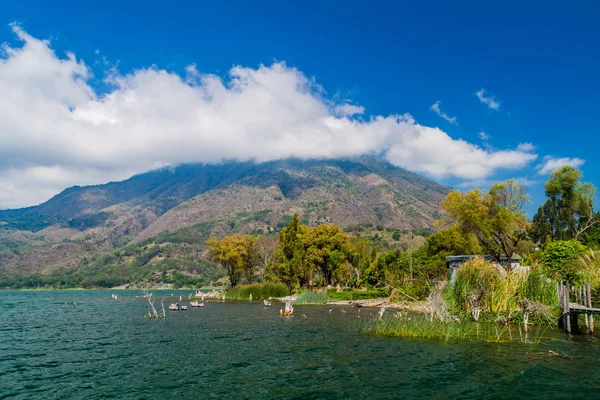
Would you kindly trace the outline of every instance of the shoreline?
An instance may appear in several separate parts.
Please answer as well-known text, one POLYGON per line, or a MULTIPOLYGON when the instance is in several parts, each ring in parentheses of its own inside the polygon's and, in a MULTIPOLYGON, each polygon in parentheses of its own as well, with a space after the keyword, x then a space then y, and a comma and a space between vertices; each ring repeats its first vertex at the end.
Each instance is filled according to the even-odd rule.
MULTIPOLYGON (((417 303, 386 303, 387 299, 381 298, 368 299, 355 301, 348 300, 346 301, 329 301, 325 303, 305 304, 297 305, 300 306, 341 306, 376 309, 385 306, 386 309, 390 309, 422 313, 426 312, 425 308, 421 305, 417 303)), ((21 288, 16 289, 6 288, 0 289, 2 291, 33 291, 37 292, 48 291, 104 291, 123 290, 140 291, 147 288, 127 288, 121 286, 112 288, 21 288)), ((161 287, 157 288, 148 288, 148 290, 168 290, 172 291, 209 290, 224 290, 221 288, 209 287, 197 289, 191 288, 180 288, 176 289, 167 287, 161 287)), ((287 296, 282 298, 273 298, 273 300, 284 303, 287 300, 295 300, 294 296, 287 296)), ((235 300, 227 299, 228 302, 249 302, 246 300, 235 300)), ((220 300, 215 298, 207 298, 207 301, 214 300, 220 300)))
POLYGON ((48 287, 40 288, 0 288, 0 291, 82 291, 86 290, 97 291, 124 290, 146 290, 144 289, 153 290, 175 290, 177 291, 184 290, 188 291, 193 290, 193 291, 200 290, 224 290, 217 288, 210 287, 194 288, 188 288, 184 287, 180 288, 164 287, 134 288, 128 288, 120 286, 119 287, 107 288, 100 287, 94 288, 84 288, 80 287, 64 288, 52 288, 48 287))

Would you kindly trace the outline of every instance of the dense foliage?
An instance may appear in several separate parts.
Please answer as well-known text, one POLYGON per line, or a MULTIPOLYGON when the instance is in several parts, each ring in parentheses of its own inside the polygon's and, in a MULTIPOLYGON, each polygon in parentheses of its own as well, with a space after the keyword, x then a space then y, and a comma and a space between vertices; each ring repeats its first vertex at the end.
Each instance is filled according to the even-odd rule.
POLYGON ((529 225, 523 207, 528 200, 523 187, 519 186, 515 181, 509 180, 505 182, 494 184, 485 195, 479 189, 464 193, 454 190, 442 201, 442 208, 445 213, 446 223, 457 226, 466 234, 475 236, 483 248, 499 262, 504 255, 509 261, 517 251, 521 242, 525 241, 527 229, 529 225))
POLYGON ((543 242, 548 238, 552 240, 563 240, 578 239, 586 231, 598 224, 599 219, 593 208, 593 197, 595 193, 595 187, 589 183, 581 183, 581 173, 574 167, 567 165, 558 170, 553 172, 545 187, 547 200, 538 210, 533 219, 533 224, 531 235, 534 241, 543 242))
POLYGON ((546 243, 542 256, 542 260, 548 274, 558 280, 564 280, 570 283, 584 283, 579 281, 579 272, 582 266, 580 259, 585 250, 585 246, 576 240, 557 240, 546 243))
POLYGON ((221 239, 211 238, 207 242, 212 260, 227 269, 233 287, 241 283, 249 284, 262 281, 281 282, 291 289, 301 292, 303 288, 334 286, 363 289, 339 293, 329 292, 332 299, 361 299, 376 295, 389 295, 389 286, 402 287, 412 296, 423 298, 436 280, 445 279, 447 272, 444 256, 465 250, 479 249, 473 237, 463 238, 460 232, 453 228, 427 237, 425 246, 411 252, 401 251, 395 246, 386 246, 366 238, 352 237, 335 225, 324 224, 313 228, 301 223, 296 214, 286 227, 281 230, 278 240, 273 240, 274 236, 261 237, 236 235, 226 236, 221 239), (369 291, 364 288, 382 288, 369 291), (409 269, 412 260, 412 277, 409 269))
POLYGON ((263 283, 259 284, 239 285, 227 291, 226 296, 228 299, 235 300, 249 300, 251 294, 254 300, 267 299, 274 297, 283 297, 290 294, 288 287, 282 284, 272 283, 263 283))
POLYGON ((475 259, 468 262, 458 270, 456 278, 449 286, 445 293, 446 299, 452 310, 457 314, 471 314, 478 318, 477 310, 483 313, 503 314, 527 311, 527 307, 531 308, 536 307, 541 311, 546 311, 550 314, 558 308, 558 298, 555 280, 548 279, 541 268, 534 268, 530 271, 513 271, 507 272, 487 261, 482 259, 475 259))

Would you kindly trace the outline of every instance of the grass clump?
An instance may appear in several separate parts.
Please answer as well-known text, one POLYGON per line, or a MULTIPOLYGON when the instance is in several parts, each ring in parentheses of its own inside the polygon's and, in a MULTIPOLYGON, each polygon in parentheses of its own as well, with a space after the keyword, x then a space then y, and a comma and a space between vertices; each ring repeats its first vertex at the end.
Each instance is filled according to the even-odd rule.
POLYGON ((444 342, 461 341, 477 341, 498 343, 516 341, 523 343, 529 343, 538 344, 543 337, 544 332, 539 329, 535 334, 528 335, 517 325, 483 324, 467 321, 441 321, 437 319, 432 319, 428 316, 403 312, 390 312, 385 318, 364 320, 361 326, 361 331, 365 334, 435 340, 444 342))
POLYGON ((536 265, 535 264, 527 275, 520 289, 520 297, 551 307, 553 309, 560 309, 560 301, 557 292, 557 282, 552 279, 549 279, 544 273, 542 268, 536 265))
POLYGON ((302 292, 294 302, 294 305, 321 305, 326 303, 328 297, 326 292, 302 292))
POLYGON ((279 283, 254 283, 256 284, 243 285, 239 285, 231 289, 226 292, 226 298, 232 300, 249 300, 250 294, 252 294, 252 298, 256 300, 263 298, 263 299, 267 299, 271 297, 282 297, 287 296, 291 293, 286 285, 279 283))
POLYGON ((471 314, 476 321, 480 314, 506 314, 510 316, 515 313, 526 312, 537 312, 549 315, 554 313, 559 307, 559 302, 555 281, 547 277, 541 268, 533 266, 530 271, 506 271, 483 259, 475 259, 467 262, 458 270, 455 280, 449 285, 444 294, 445 299, 453 314, 460 316, 471 314))
POLYGON ((356 290, 353 290, 338 292, 334 289, 332 289, 327 292, 329 300, 334 301, 351 301, 372 299, 388 297, 389 295, 389 290, 387 289, 356 290))

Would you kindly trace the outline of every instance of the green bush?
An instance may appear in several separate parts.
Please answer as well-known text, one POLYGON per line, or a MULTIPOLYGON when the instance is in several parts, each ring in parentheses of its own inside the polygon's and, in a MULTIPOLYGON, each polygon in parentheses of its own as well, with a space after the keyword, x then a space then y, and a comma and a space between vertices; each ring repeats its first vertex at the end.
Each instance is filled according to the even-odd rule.
POLYGON ((239 285, 231 289, 226 292, 226 298, 233 300, 248 300, 251 293, 254 300, 263 299, 267 299, 270 297, 284 297, 290 295, 290 291, 286 285, 279 283, 254 283, 256 284, 244 285, 239 285))
POLYGON ((326 304, 328 296, 326 292, 302 292, 294 302, 294 305, 299 305, 320 304, 326 304))
POLYGON ((348 291, 338 292, 334 289, 330 289, 327 294, 329 300, 334 301, 353 301, 389 297, 389 290, 387 289, 357 290, 352 290, 348 291))
POLYGON ((455 280, 445 289, 444 296, 453 313, 461 315, 471 312, 476 305, 482 313, 508 313, 521 311, 522 302, 526 301, 541 304, 550 310, 555 309, 558 305, 558 299, 555 281, 547 277, 541 268, 533 267, 530 272, 521 272, 517 271, 503 272, 489 262, 482 259, 474 259, 464 264, 457 272, 455 280))
POLYGON ((581 243, 575 240, 562 241, 559 240, 550 242, 545 246, 542 257, 542 260, 547 274, 557 280, 564 280, 570 283, 582 283, 578 282, 580 265, 578 258, 583 254, 586 249, 581 243))

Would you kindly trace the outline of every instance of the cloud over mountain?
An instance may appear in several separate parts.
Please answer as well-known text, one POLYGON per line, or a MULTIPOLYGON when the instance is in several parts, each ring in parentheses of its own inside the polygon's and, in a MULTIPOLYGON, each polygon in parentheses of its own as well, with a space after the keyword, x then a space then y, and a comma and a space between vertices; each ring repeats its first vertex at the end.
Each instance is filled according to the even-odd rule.
POLYGON ((123 74, 109 69, 105 81, 111 88, 101 95, 90 83, 92 75, 90 68, 72 52, 62 56, 54 52, 49 41, 34 38, 14 23, 11 27, 21 43, 15 46, 4 44, 0 65, 0 208, 23 206, 38 203, 70 185, 99 183, 123 178, 158 166, 188 162, 217 162, 227 159, 266 161, 290 157, 311 158, 327 158, 379 153, 398 166, 439 179, 450 177, 472 180, 486 178, 498 170, 522 168, 537 157, 528 147, 503 150, 487 150, 461 139, 454 139, 442 130, 418 124, 410 114, 387 115, 367 115, 361 106, 327 99, 325 91, 302 72, 281 62, 255 68, 233 66, 226 79, 199 71, 191 64, 183 76, 154 67, 143 68, 123 74))

